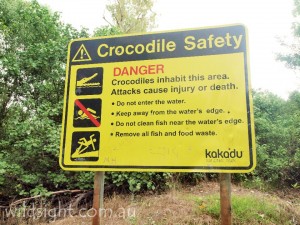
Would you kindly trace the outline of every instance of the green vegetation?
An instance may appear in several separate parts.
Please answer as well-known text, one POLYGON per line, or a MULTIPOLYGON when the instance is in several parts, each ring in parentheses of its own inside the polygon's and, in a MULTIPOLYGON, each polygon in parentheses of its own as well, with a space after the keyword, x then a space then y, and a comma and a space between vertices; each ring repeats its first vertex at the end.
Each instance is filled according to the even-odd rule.
POLYGON ((278 185, 294 185, 300 178, 300 139, 299 141, 300 130, 298 125, 300 121, 299 113, 300 111, 300 93, 296 92, 292 93, 287 101, 283 100, 271 93, 266 93, 256 92, 254 95, 254 112, 255 116, 256 138, 258 157, 257 167, 254 174, 267 182, 278 185))
POLYGON ((65 25, 60 22, 58 14, 50 12, 47 8, 41 6, 35 1, 30 2, 18 0, 1 0, 0 9, 0 32, 1 40, 0 55, 1 61, 0 82, 0 138, 1 160, 0 164, 1 182, 1 195, 8 197, 16 195, 29 195, 40 194, 61 187, 69 175, 60 171, 57 162, 59 143, 63 89, 64 62, 66 58, 67 43, 71 38, 87 36, 85 30, 77 31, 69 25, 65 25))
MULTIPOLYGON (((294 214, 287 209, 283 204, 271 199, 266 197, 261 194, 258 195, 254 194, 246 194, 248 195, 234 196, 232 198, 232 204, 233 218, 234 224, 273 224, 280 224, 284 225, 293 224, 294 214)), ((208 214, 217 219, 219 218, 220 212, 220 199, 219 195, 211 195, 201 198, 195 198, 195 201, 198 207, 199 213, 204 213, 208 214)))
POLYGON ((144 191, 153 191, 157 189, 160 190, 164 190, 168 187, 168 183, 166 181, 170 179, 171 175, 170 173, 157 173, 151 172, 147 173, 135 172, 129 172, 125 173, 117 172, 107 172, 105 178, 105 182, 111 184, 115 185, 115 191, 120 191, 127 192, 128 190, 133 193, 136 193, 144 191))

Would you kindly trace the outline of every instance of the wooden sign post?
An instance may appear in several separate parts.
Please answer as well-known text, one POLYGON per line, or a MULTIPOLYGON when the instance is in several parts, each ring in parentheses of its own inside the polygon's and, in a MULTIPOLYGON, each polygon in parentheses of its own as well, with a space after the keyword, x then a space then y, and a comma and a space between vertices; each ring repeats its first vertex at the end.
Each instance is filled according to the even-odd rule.
POLYGON ((231 174, 229 173, 220 173, 219 177, 220 181, 220 204, 221 208, 220 212, 221 216, 221 225, 231 225, 232 223, 232 219, 231 196, 231 174))
POLYGON ((93 204, 93 208, 95 212, 92 222, 92 225, 100 225, 103 218, 101 218, 101 211, 103 210, 104 206, 103 200, 104 196, 104 172, 95 172, 94 181, 94 185, 93 204))

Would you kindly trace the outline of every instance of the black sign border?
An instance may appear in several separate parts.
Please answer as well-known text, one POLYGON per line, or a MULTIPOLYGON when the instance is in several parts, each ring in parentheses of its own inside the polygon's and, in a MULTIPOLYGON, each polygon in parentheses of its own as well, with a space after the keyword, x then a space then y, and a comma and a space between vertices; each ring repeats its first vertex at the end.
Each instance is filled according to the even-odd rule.
POLYGON ((101 61, 101 62, 92 60, 90 61, 78 62, 72 63, 71 61, 78 48, 77 45, 79 46, 84 43, 102 40, 111 40, 116 39, 129 38, 132 40, 133 36, 108 37, 104 37, 92 39, 80 39, 71 41, 69 45, 68 55, 67 70, 68 79, 67 84, 65 112, 64 118, 63 145, 61 148, 61 155, 60 162, 63 169, 81 169, 81 171, 90 171, 90 169, 95 168, 93 171, 97 171, 96 169, 101 169, 107 171, 110 169, 123 171, 133 169, 132 171, 136 171, 138 169, 147 172, 152 169, 156 171, 174 170, 175 173, 178 170, 187 170, 183 172, 214 172, 227 173, 235 170, 239 171, 243 170, 249 172, 254 169, 253 145, 251 113, 252 113, 250 105, 249 74, 247 51, 248 45, 246 28, 242 25, 235 25, 219 27, 194 29, 179 31, 170 31, 146 34, 135 35, 134 38, 149 37, 152 39, 157 35, 159 37, 171 34, 179 36, 197 32, 211 32, 223 30, 227 32, 234 31, 244 35, 243 43, 241 43, 242 47, 235 51, 228 52, 228 49, 222 52, 214 52, 199 54, 194 53, 190 55, 180 54, 180 56, 162 56, 155 58, 144 57, 133 60, 127 57, 121 59, 106 61, 101 61), (142 165, 138 166, 124 165, 120 166, 108 165, 66 165, 64 162, 64 151, 66 142, 67 122, 67 112, 69 101, 68 103, 70 88, 70 80, 71 66, 78 65, 86 65, 103 63, 116 62, 146 60, 150 60, 164 58, 179 58, 191 56, 200 56, 240 53, 244 52, 244 66, 245 76, 246 98, 246 102, 248 125, 249 154, 250 160, 249 166, 221 166, 217 167, 213 166, 148 166, 142 165))

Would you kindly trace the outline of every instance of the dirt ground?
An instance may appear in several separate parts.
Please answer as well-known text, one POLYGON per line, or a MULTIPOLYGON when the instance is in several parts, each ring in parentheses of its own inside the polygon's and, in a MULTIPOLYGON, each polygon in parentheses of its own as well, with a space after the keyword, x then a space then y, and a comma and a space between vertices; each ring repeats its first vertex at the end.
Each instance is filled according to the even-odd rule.
MULTIPOLYGON (((219 184, 214 182, 203 182, 196 186, 188 187, 176 187, 166 192, 159 195, 150 193, 136 196, 120 195, 115 195, 105 199, 104 202, 105 211, 103 211, 102 224, 109 225, 158 225, 162 224, 173 225, 181 225, 220 224, 219 218, 214 218, 209 215, 201 214, 197 211, 197 207, 201 207, 201 205, 196 206, 195 199, 210 195, 219 194, 219 184)), ((283 190, 279 190, 275 192, 262 192, 257 190, 249 189, 232 184, 232 196, 252 195, 260 198, 264 200, 275 204, 279 204, 287 210, 294 214, 297 219, 291 224, 298 225, 298 218, 300 218, 300 189, 283 190)), ((90 210, 80 212, 76 215, 53 221, 50 224, 61 225, 90 225, 92 220, 92 216, 94 212, 90 210)), ((38 223, 41 225, 45 225, 49 223, 38 223)), ((268 224, 275 224, 273 223, 265 223, 268 224)))

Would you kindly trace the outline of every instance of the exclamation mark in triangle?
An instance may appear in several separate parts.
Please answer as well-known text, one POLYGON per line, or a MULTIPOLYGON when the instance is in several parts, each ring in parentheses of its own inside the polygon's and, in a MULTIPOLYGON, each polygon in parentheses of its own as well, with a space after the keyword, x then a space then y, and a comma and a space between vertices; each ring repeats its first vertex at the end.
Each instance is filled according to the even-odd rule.
POLYGON ((72 62, 79 62, 86 61, 90 61, 92 60, 89 54, 84 45, 85 44, 82 44, 75 55, 72 60, 72 62))

